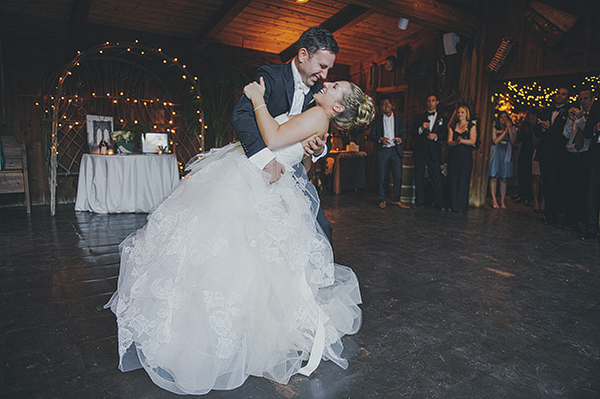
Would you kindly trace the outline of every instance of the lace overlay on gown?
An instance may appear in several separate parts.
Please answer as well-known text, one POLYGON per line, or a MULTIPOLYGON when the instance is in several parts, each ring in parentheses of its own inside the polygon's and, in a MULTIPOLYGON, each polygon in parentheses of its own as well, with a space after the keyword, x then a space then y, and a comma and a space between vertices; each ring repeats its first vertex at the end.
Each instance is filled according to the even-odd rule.
POLYGON ((121 265, 117 290, 108 304, 117 316, 120 370, 127 371, 143 367, 157 385, 172 392, 183 394, 202 394, 214 389, 232 389, 241 385, 249 375, 260 376, 285 384, 293 374, 303 371, 302 367, 317 346, 323 358, 346 368, 348 362, 341 357, 343 335, 356 333, 361 325, 360 296, 357 278, 350 268, 334 264, 331 246, 317 224, 305 189, 306 183, 293 176, 291 166, 301 161, 303 154, 302 145, 296 144, 276 151, 278 161, 286 166, 286 172, 278 182, 270 185, 261 171, 248 160, 238 142, 204 155, 189 165, 190 173, 148 217, 148 223, 121 243, 121 265))

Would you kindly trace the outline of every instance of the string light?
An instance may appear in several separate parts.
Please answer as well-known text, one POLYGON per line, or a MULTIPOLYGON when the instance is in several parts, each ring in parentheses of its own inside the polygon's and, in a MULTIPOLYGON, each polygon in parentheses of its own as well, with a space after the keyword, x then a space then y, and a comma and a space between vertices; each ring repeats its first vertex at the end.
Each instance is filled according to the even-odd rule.
MULTIPOLYGON (((122 44, 106 42, 102 45, 83 51, 77 51, 77 55, 64 72, 58 79, 58 83, 55 88, 57 94, 61 94, 66 79, 74 75, 72 69, 80 64, 84 57, 91 54, 107 54, 115 50, 125 51, 131 53, 136 50, 142 55, 146 54, 160 57, 157 62, 162 60, 163 64, 173 64, 185 73, 180 75, 182 80, 186 82, 190 80, 186 74, 188 66, 179 63, 177 58, 172 58, 162 52, 162 48, 152 49, 138 44, 139 40, 135 40, 135 44, 129 43, 122 44)), ((45 113, 63 120, 67 119, 67 115, 55 115, 63 109, 65 101, 69 104, 74 103, 81 107, 86 99, 84 95, 80 100, 78 94, 62 96, 49 96, 52 101, 46 100, 45 113)), ((129 97, 123 98, 124 93, 114 94, 111 98, 111 93, 106 93, 106 97, 93 91, 90 96, 96 101, 106 99, 118 107, 120 103, 127 106, 132 100, 134 104, 140 103, 146 105, 161 102, 160 98, 152 99, 133 99, 129 97)), ((54 119, 52 131, 52 141, 50 147, 52 154, 58 154, 58 131, 57 126, 62 128, 63 124, 54 119)), ((172 119, 165 123, 154 125, 154 129, 163 129, 174 136, 176 132, 173 127, 174 121, 172 119)), ((190 85, 190 89, 195 95, 196 100, 200 100, 201 96, 196 87, 190 85)), ((182 105, 164 101, 162 106, 177 107, 182 105)), ((200 144, 202 149, 204 142, 204 135, 199 134, 200 144)), ((200 133, 203 133, 204 127, 200 119, 200 133)), ((172 115, 177 116, 176 111, 168 110, 172 115)), ((68 121, 75 124, 79 126, 79 121, 68 121)), ((125 120, 121 118, 120 122, 126 124, 125 120)), ((140 123, 135 119, 134 124, 140 123)), ((73 129, 72 123, 68 128, 73 129)), ((174 143, 170 139, 171 147, 174 143)), ((202 112, 197 109, 198 115, 202 112)), ((199 80, 195 76, 194 81, 199 80)))
MULTIPOLYGON (((504 83, 509 93, 495 93, 492 97, 492 101, 499 101, 503 95, 508 95, 517 104, 524 107, 529 107, 533 106, 538 107, 547 107, 551 105, 554 95, 558 92, 558 88, 554 87, 545 87, 535 81, 527 85, 522 85, 509 81, 504 83)), ((600 75, 588 76, 584 78, 580 84, 574 84, 571 91, 575 93, 582 88, 589 87, 594 96, 596 93, 596 87, 600 85, 600 75)), ((577 96, 573 93, 568 100, 572 102, 577 100, 577 96)))

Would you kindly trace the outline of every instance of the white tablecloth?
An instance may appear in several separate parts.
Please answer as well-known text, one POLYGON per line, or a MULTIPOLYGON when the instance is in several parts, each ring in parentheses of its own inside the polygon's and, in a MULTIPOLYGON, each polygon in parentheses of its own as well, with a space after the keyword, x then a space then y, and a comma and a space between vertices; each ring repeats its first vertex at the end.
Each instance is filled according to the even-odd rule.
POLYGON ((170 193, 179 180, 179 174, 176 157, 172 154, 164 155, 98 155, 84 154, 81 162, 75 211, 89 211, 97 213, 148 213, 166 196, 170 193))

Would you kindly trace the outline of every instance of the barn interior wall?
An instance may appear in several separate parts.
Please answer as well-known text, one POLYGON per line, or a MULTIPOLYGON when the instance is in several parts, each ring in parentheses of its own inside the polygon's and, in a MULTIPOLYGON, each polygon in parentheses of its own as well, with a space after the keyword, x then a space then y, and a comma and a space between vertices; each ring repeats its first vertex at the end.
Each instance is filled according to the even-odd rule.
MULTIPOLYGON (((543 2, 578 17, 575 25, 556 46, 550 46, 525 18, 525 12, 529 6, 530 0, 514 0, 509 2, 488 2, 487 11, 481 16, 482 26, 481 33, 474 37, 461 38, 458 55, 445 55, 442 42, 443 31, 432 28, 427 29, 416 37, 405 38, 392 47, 359 61, 355 65, 337 66, 330 75, 330 79, 350 79, 359 84, 376 97, 381 89, 406 86, 405 102, 403 108, 409 127, 415 114, 422 111, 427 93, 440 91, 441 109, 450 114, 457 102, 458 78, 461 66, 461 51, 468 46, 477 46, 480 65, 477 72, 480 83, 479 92, 484 94, 472 106, 472 113, 480 118, 483 128, 482 135, 488 135, 493 107, 487 94, 490 86, 506 79, 531 80, 541 76, 565 80, 573 73, 592 73, 600 71, 600 54, 597 38, 600 34, 600 9, 594 0, 566 3, 556 0, 548 0, 543 2), (397 48, 410 45, 410 56, 403 61, 405 67, 421 59, 426 79, 407 82, 402 68, 389 72, 382 67, 386 57, 396 53, 397 48), (504 37, 510 37, 518 44, 498 74, 491 75, 484 71, 504 37), (446 81, 441 90, 437 68, 439 59, 444 59, 446 70, 446 81), (369 79, 373 64, 377 66, 377 84, 369 85, 369 79)), ((76 56, 76 52, 109 41, 139 41, 145 45, 160 47, 171 55, 185 61, 191 69, 200 69, 207 59, 202 53, 191 53, 186 50, 187 40, 103 27, 87 26, 79 37, 70 36, 64 27, 51 23, 24 18, 11 26, 4 26, 0 32, 1 59, 4 83, 1 99, 0 134, 14 134, 18 141, 27 144, 32 202, 36 204, 49 203, 49 195, 41 126, 42 110, 38 104, 49 89, 44 86, 45 81, 76 56)), ((258 64, 279 62, 278 55, 233 48, 228 54, 246 52, 244 69, 251 75, 258 64)), ((71 202, 75 198, 76 180, 66 178, 59 181, 58 202, 71 202)), ((486 138, 475 162, 480 164, 480 172, 474 173, 473 179, 487 181, 484 171, 488 161, 489 142, 486 138)), ((23 204, 22 194, 0 195, 0 206, 23 204)), ((477 186, 479 204, 487 186, 483 184, 477 186)), ((228 62, 217 54, 212 59, 216 62, 228 62)), ((231 131, 226 141, 234 138, 231 131)))

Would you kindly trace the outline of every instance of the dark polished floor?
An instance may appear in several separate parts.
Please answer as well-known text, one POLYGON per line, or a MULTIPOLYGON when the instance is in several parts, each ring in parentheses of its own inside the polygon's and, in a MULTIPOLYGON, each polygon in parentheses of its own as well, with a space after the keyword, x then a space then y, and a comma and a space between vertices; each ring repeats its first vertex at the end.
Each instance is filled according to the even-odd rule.
MULTIPOLYGON (((346 371, 324 361, 310 378, 297 376, 286 386, 253 376, 238 390, 210 392, 206 398, 595 398, 600 398, 600 243, 578 241, 575 233, 543 225, 529 208, 509 202, 509 210, 473 209, 466 215, 443 212, 432 209, 377 209, 377 197, 357 191, 338 195, 322 195, 325 212, 334 227, 334 239, 337 262, 353 267, 359 277, 363 296, 364 321, 358 334, 344 338, 349 367, 346 371)), ((35 207, 29 217, 23 208, 0 208, 1 353, 0 398, 178 398, 154 385, 142 370, 122 374, 117 368, 117 347, 115 317, 103 307, 115 288, 119 264, 118 243, 146 220, 143 214, 99 215, 75 212, 72 205, 59 206, 55 218, 50 217, 48 207, 35 207)))

